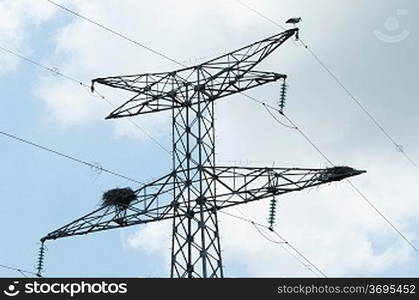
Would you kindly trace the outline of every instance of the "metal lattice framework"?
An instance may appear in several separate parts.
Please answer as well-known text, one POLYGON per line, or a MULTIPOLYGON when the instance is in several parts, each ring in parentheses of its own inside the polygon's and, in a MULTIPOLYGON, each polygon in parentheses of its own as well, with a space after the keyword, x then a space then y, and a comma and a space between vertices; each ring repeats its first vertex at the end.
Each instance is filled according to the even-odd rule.
POLYGON ((119 118, 170 110, 172 114, 172 172, 135 190, 136 200, 125 206, 104 206, 48 234, 42 241, 141 224, 169 219, 173 221, 171 268, 171 277, 223 277, 223 273, 217 211, 226 208, 287 193, 301 190, 357 175, 363 172, 347 167, 337 167, 321 169, 216 166, 215 158, 214 101, 267 83, 286 79, 286 75, 272 72, 257 71, 252 69, 291 37, 298 33, 298 29, 288 30, 196 66, 180 69, 172 72, 109 77, 94 79, 93 84, 98 83, 132 92, 135 96, 110 114, 107 118, 119 118))

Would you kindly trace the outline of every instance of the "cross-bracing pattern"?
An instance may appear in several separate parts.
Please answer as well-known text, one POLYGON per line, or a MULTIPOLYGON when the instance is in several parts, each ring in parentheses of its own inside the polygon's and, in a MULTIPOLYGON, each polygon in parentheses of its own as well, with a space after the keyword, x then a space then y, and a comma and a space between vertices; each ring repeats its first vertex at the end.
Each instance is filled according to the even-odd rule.
POLYGON ((169 72, 99 78, 93 80, 92 84, 98 83, 133 92, 135 95, 123 105, 110 114, 107 118, 118 118, 174 109, 195 105, 199 102, 212 101, 256 87, 264 84, 286 78, 286 75, 273 72, 258 71, 252 69, 297 32, 297 28, 273 36, 239 49, 227 54, 198 65, 169 72), (199 91, 200 97, 196 97, 199 91))
POLYGON ((173 169, 175 173, 175 193, 177 202, 174 208, 172 243, 171 272, 171 277, 223 277, 217 213, 213 208, 213 203, 206 201, 207 197, 216 198, 215 178, 205 176, 204 168, 213 168, 215 164, 214 102, 205 100, 204 85, 200 83, 206 80, 203 68, 197 68, 196 73, 196 80, 197 84, 193 87, 187 86, 185 89, 184 98, 181 103, 196 103, 196 105, 185 105, 177 109, 172 109, 173 155, 173 169))
POLYGON ((256 71, 252 69, 287 40, 298 33, 298 29, 291 29, 201 64, 165 73, 119 76, 94 79, 93 84, 98 83, 130 91, 135 94, 131 99, 111 113, 107 118, 119 118, 162 111, 171 110, 172 116, 172 147, 173 159, 172 172, 136 190, 137 199, 126 205, 104 206, 48 234, 42 241, 112 229, 169 219, 173 221, 171 268, 171 277, 223 277, 223 271, 217 214, 218 210, 291 192, 298 191, 363 173, 348 167, 337 167, 322 169, 216 166, 215 161, 214 101, 267 83, 285 79, 286 75, 272 72, 256 71))
MULTIPOLYGON (((211 202, 213 206, 208 207, 208 211, 215 208, 218 210, 271 197, 318 186, 324 184, 341 180, 347 177, 358 175, 364 172, 345 167, 337 167, 322 169, 251 167, 219 167, 213 168, 204 168, 205 177, 215 178, 215 183, 218 194, 207 198, 207 202, 211 202)), ((175 216, 173 207, 177 206, 181 215, 185 214, 187 210, 185 204, 174 200, 174 185, 182 186, 181 182, 176 181, 174 175, 171 173, 136 190, 138 198, 125 208, 103 206, 76 220, 48 234, 41 240, 51 240, 76 235, 82 235, 94 232, 170 219, 175 216), (123 212, 123 218, 120 217, 123 212)), ((192 183, 197 183, 199 179, 194 179, 192 183)))

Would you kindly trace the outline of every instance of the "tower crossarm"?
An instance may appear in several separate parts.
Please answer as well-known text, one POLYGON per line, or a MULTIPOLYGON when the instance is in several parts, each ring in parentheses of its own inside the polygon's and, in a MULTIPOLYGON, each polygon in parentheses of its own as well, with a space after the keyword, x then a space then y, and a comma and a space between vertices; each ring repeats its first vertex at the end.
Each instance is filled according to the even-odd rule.
POLYGON ((184 80, 175 76, 176 72, 161 72, 159 73, 149 73, 134 75, 126 75, 114 76, 102 78, 97 78, 92 81, 92 89, 94 89, 95 82, 96 83, 104 85, 114 88, 117 88, 136 93, 160 94, 165 91, 165 87, 169 89, 174 84, 181 86, 185 82, 177 82, 175 79, 184 80))
POLYGON ((254 67, 296 33, 299 29, 291 29, 254 43, 198 65, 164 73, 156 73, 99 78, 92 80, 92 87, 96 83, 133 92, 134 96, 111 113, 107 118, 116 118, 132 116, 154 112, 168 110, 174 107, 181 107, 193 105, 198 103, 196 95, 201 94, 199 101, 211 101, 240 92, 271 82, 286 78, 286 75, 272 72, 254 71, 254 67))
POLYGON ((77 235, 82 235, 100 231, 112 229, 167 219, 173 217, 173 212, 172 208, 174 183, 172 173, 141 187, 134 192, 138 198, 127 205, 102 205, 97 209, 80 218, 75 220, 60 228, 46 235, 40 240, 48 240, 77 235))
POLYGON ((328 183, 341 180, 364 173, 366 171, 361 171, 348 167, 334 167, 322 169, 282 168, 271 168, 267 167, 263 168, 251 167, 217 167, 213 168, 205 168, 206 175, 215 179, 218 191, 216 196, 207 198, 209 203, 215 203, 217 209, 220 209, 249 202, 264 199, 273 196, 298 191, 328 183))
MULTIPOLYGON (((227 167, 204 167, 204 173, 206 177, 215 179, 218 191, 216 195, 209 193, 205 198, 205 211, 216 210, 267 198, 271 196, 297 191, 340 180, 366 172, 356 170, 349 167, 335 167, 323 169, 282 168, 232 167, 227 167)), ((185 189, 184 183, 176 180, 173 172, 161 178, 143 186, 135 191, 137 199, 125 206, 102 206, 86 215, 46 235, 40 240, 48 240, 77 235, 83 235, 96 232, 174 218, 173 208, 177 207, 179 216, 198 213, 191 211, 180 201, 173 200, 173 192, 175 188, 185 189)), ((203 201, 203 199, 194 199, 194 201, 203 201)))

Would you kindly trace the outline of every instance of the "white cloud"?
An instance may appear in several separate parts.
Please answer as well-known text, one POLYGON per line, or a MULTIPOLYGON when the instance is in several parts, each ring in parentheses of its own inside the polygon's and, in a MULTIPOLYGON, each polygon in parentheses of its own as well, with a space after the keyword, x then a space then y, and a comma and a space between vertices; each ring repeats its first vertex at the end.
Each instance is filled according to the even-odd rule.
MULTIPOLYGON (((417 243, 416 237, 410 221, 419 216, 419 206, 416 193, 411 190, 417 181, 415 173, 407 171, 399 155, 387 146, 353 106, 344 101, 342 91, 330 84, 330 80, 308 57, 304 50, 290 43, 265 65, 266 69, 290 74, 291 87, 289 109, 309 135, 316 137, 315 142, 336 161, 367 169, 368 173, 355 180, 370 199, 417 243), (360 134, 366 134, 365 140, 358 140, 360 134)), ((329 275, 340 276, 355 274, 360 276, 382 274, 409 262, 413 251, 343 182, 316 190, 281 197, 280 202, 278 231, 285 235, 295 246, 329 275), (383 242, 381 251, 376 249, 383 242)), ((71 1, 74 9, 135 39, 181 61, 230 50, 278 31, 231 1, 169 1, 158 0, 151 2, 123 1, 71 1)), ((278 127, 263 110, 239 97, 229 100, 221 100, 217 107, 218 151, 221 158, 245 158, 268 161, 280 160, 288 165, 294 163, 299 166, 317 167, 324 162, 295 131, 278 127)), ((70 22, 59 29, 54 37, 57 49, 49 58, 49 65, 55 66, 65 74, 88 81, 96 77, 152 71, 171 69, 176 66, 154 55, 77 18, 72 18, 70 22)), ((312 276, 280 248, 265 241, 247 224, 222 216, 222 241, 225 265, 237 264, 245 267, 250 276, 312 276)), ((35 94, 50 111, 49 120, 64 126, 76 126, 101 120, 112 109, 96 100, 70 82, 40 79, 35 94)), ((169 223, 159 224, 151 223, 127 240, 129 245, 163 257, 168 260, 169 251, 167 246, 170 229, 169 223)), ((287 8, 294 13, 308 15, 314 32, 323 32, 325 22, 316 20, 311 6, 287 1, 287 8)), ((167 116, 151 117, 137 121, 154 135, 170 128, 166 123, 167 116)), ((138 138, 138 131, 129 122, 116 120, 114 133, 120 136, 138 138)), ((264 222, 267 211, 267 201, 242 208, 247 214, 264 222)), ((31 22, 40 23, 53 13, 42 5, 36 6, 32 0, 31 22)), ((278 85, 270 85, 251 93, 274 103, 278 94, 278 85)), ((8 15, 12 21, 6 22, 10 32, 18 32, 17 36, 25 37, 23 21, 16 21, 8 15)), ((118 91, 97 87, 117 105, 125 99, 118 91)), ((326 37, 314 34, 313 40, 327 49, 341 40, 328 41, 326 37)), ((282 11, 279 20, 286 17, 278 3, 266 5, 268 12, 282 11)), ((339 37, 339 29, 330 28, 329 37, 339 37)), ((339 22, 348 24, 353 21, 349 10, 347 19, 341 18, 339 22)), ((11 10, 15 16, 23 13, 18 5, 11 10)), ((22 44, 21 38, 14 40, 18 49, 22 44)), ((384 115, 392 113, 390 105, 384 115)), ((338 10, 335 6, 327 8, 338 10)))
MULTIPOLYGON (((380 274, 388 274, 415 261, 414 252, 406 242, 353 191, 347 183, 342 182, 303 192, 280 196, 276 230, 324 272, 329 276, 380 276, 380 274)), ((266 241, 255 229, 252 225, 219 213, 222 248, 226 274, 230 276, 243 276, 232 271, 238 266, 246 271, 247 276, 277 276, 282 277, 315 276, 311 272, 293 257, 294 252, 285 246, 291 254, 278 245, 266 241)), ((372 184, 362 184, 362 190, 393 223, 400 228, 413 243, 417 243, 417 237, 409 226, 409 215, 418 217, 418 203, 409 205, 410 213, 398 209, 400 202, 389 200, 397 198, 401 194, 399 189, 394 190, 392 186, 386 187, 386 178, 380 177, 372 184), (377 197, 377 186, 381 186, 381 192, 387 195, 383 198, 377 197)), ((160 245, 166 245, 171 227, 167 226, 153 228, 158 224, 149 224, 146 229, 139 230, 130 240, 131 245, 159 256, 169 254, 169 249, 160 245)), ((239 207, 244 214, 263 224, 267 224, 268 200, 239 207)), ((402 193, 406 200, 415 199, 415 193, 402 193)), ((240 212, 230 208, 229 213, 241 216, 240 212)), ((264 233, 274 239, 279 239, 265 230, 264 233)), ((361 177, 354 180, 356 184, 362 183, 361 177)), ((413 180, 405 184, 413 184, 413 180)), ((365 174, 365 181, 369 181, 365 174)))
POLYGON ((89 90, 86 88, 79 88, 72 82, 57 78, 53 82, 50 77, 46 77, 34 91, 35 95, 44 102, 47 107, 52 113, 47 116, 48 121, 54 124, 58 124, 63 127, 66 127, 74 125, 83 125, 89 121, 100 121, 104 118, 93 118, 90 116, 104 115, 109 108, 103 100, 91 96, 89 90))
POLYGON ((165 221, 164 222, 150 223, 145 225, 135 233, 127 237, 127 242, 130 247, 144 251, 150 254, 156 254, 162 257, 167 264, 171 263, 170 262, 170 244, 171 238, 170 236, 171 222, 165 221))
MULTIPOLYGON (((0 3, 0 45, 1 45, 10 50, 25 53, 31 53, 32 49, 26 44, 33 29, 50 19, 54 14, 55 8, 48 5, 44 1, 32 0, 15 0, 11 1, 3 0, 0 3)), ((19 62, 18 58, 6 54, 4 55, 0 55, 0 63, 1 65, 0 74, 9 71, 15 70, 19 62)))

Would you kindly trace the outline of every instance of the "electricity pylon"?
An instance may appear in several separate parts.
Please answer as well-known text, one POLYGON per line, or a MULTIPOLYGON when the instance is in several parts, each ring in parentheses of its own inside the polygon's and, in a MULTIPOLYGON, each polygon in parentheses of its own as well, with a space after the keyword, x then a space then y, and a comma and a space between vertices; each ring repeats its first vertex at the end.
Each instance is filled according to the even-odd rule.
POLYGON ((128 205, 118 206, 103 206, 84 216, 52 232, 41 239, 42 242, 48 240, 170 219, 173 223, 171 255, 171 277, 223 277, 223 271, 217 211, 226 208, 312 187, 357 175, 363 172, 347 167, 336 167, 320 169, 219 166, 215 165, 214 101, 221 98, 272 82, 286 79, 286 75, 277 73, 254 70, 254 67, 290 38, 298 33, 298 29, 291 29, 262 40, 198 65, 169 72, 99 78, 92 81, 92 85, 97 83, 133 92, 134 96, 124 104, 112 112, 107 118, 120 118, 171 110, 172 118, 172 171, 166 175, 135 190, 137 198, 128 205))

